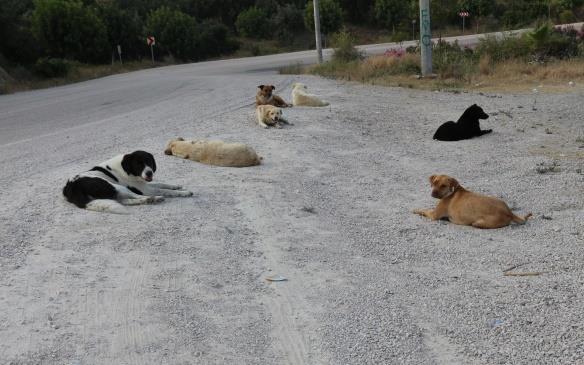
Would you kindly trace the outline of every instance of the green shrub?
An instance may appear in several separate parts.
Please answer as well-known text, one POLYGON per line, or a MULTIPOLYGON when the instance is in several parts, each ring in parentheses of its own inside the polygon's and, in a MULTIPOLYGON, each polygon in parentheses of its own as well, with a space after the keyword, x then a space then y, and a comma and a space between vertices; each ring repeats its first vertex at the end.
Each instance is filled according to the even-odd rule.
POLYGON ((197 26, 199 30, 198 33, 198 47, 200 51, 199 58, 215 57, 235 51, 239 47, 238 43, 228 37, 229 30, 225 25, 213 20, 206 20, 197 26))
POLYGON ((398 0, 375 0, 373 10, 375 19, 378 24, 389 29, 394 28, 399 25, 399 24, 403 19, 407 18, 409 7, 408 1, 398 0))
POLYGON ((36 37, 45 48, 50 57, 74 59, 84 62, 100 63, 108 59, 110 49, 107 45, 107 34, 105 25, 92 8, 86 7, 78 0, 35 0, 35 8, 32 14, 32 28, 36 37))
POLYGON ((274 21, 275 26, 274 29, 274 34, 275 38, 282 42, 289 42, 293 40, 295 34, 303 30, 304 27, 303 20, 302 10, 291 4, 288 4, 283 6, 279 6, 274 21))
POLYGON ((67 75, 72 68, 72 64, 68 61, 63 59, 55 58, 42 58, 37 60, 34 68, 34 72, 38 75, 46 78, 50 78, 63 77, 67 75))
POLYGON ((355 40, 353 36, 347 31, 343 30, 333 36, 332 42, 334 47, 334 52, 332 57, 333 61, 342 62, 349 62, 361 59, 363 58, 361 53, 355 46, 355 40))
POLYGON ((161 52, 170 54, 176 58, 184 61, 189 60, 196 60, 202 58, 204 50, 198 50, 198 28, 195 19, 184 13, 164 6, 151 12, 148 17, 146 23, 146 29, 148 34, 156 37, 156 46, 161 52))
POLYGON ((523 37, 516 37, 512 35, 506 35, 499 39, 495 36, 487 36, 481 39, 475 51, 480 56, 489 56, 494 63, 495 63, 510 59, 527 59, 530 53, 530 47, 523 37))
POLYGON ((433 70, 443 78, 450 78, 461 79, 470 73, 475 66, 477 60, 474 52, 469 49, 462 49, 456 41, 452 44, 440 40, 433 48, 433 70))
POLYGON ((267 14, 264 10, 254 6, 247 9, 240 13, 237 18, 235 24, 237 30, 239 34, 245 37, 262 39, 263 38, 268 38, 272 27, 267 14))
POLYGON ((531 54, 535 60, 542 61, 552 57, 562 59, 572 57, 578 55, 578 45, 582 42, 577 33, 574 29, 559 30, 555 30, 551 24, 547 23, 526 34, 525 39, 530 48, 531 54))

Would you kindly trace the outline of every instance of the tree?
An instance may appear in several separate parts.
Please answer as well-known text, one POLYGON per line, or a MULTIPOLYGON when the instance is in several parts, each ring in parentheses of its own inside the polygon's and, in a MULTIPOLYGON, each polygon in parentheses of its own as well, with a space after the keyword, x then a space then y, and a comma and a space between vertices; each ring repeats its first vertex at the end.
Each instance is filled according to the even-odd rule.
POLYGON ((149 34, 155 36, 157 41, 157 45, 161 51, 169 54, 181 60, 195 60, 200 58, 197 52, 197 24, 194 18, 180 11, 163 6, 149 14, 146 24, 146 28, 149 34))
POLYGON ((49 56, 53 57, 73 59, 84 62, 98 63, 107 60, 109 53, 109 48, 107 44, 107 32, 104 24, 93 9, 86 7, 78 0, 34 0, 35 7, 32 17, 32 28, 36 38, 41 42, 49 56))
MULTIPOLYGON (((30 17, 26 16, 33 8, 33 0, 0 0, 0 54, 7 58, 7 59, 16 63, 32 64, 38 57, 40 53, 40 48, 31 30, 30 21, 30 17)), ((0 65, 3 59, 0 55, 0 65)))
POLYGON ((272 26, 266 11, 255 6, 253 6, 245 10, 238 15, 235 25, 238 33, 245 37, 254 38, 269 38, 272 26))
POLYGON ((142 50, 146 49, 146 43, 142 30, 143 27, 141 19, 136 12, 128 10, 122 9, 114 2, 109 3, 103 2, 98 4, 97 9, 98 14, 106 26, 108 42, 111 50, 115 51, 117 44, 121 46, 123 52, 127 57, 134 58, 138 57, 142 50))
POLYGON ((353 22, 367 22, 371 15, 374 1, 372 0, 340 0, 340 5, 344 11, 345 16, 348 21, 353 22))
POLYGON ((293 40, 295 34, 303 30, 304 28, 302 10, 292 4, 288 4, 283 6, 279 6, 277 13, 274 19, 274 23, 279 25, 275 27, 274 34, 277 39, 282 42, 289 42, 293 40))
POLYGON ((374 11, 374 16, 378 24, 387 28, 392 28, 393 30, 404 20, 408 20, 409 8, 409 4, 402 0, 375 0, 373 11, 374 11))
MULTIPOLYGON (((333 33, 339 30, 342 25, 342 10, 339 4, 334 0, 319 0, 320 21, 321 25, 321 32, 325 34, 333 33)), ((312 0, 309 0, 306 6, 304 16, 304 21, 306 28, 310 31, 314 31, 314 5, 312 0)))

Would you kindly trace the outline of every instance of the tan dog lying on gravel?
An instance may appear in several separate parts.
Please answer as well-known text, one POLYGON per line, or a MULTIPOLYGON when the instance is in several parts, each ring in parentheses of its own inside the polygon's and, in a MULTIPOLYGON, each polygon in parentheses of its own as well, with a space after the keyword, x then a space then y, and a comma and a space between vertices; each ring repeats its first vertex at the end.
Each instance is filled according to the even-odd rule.
POLYGON ((432 197, 440 199, 440 201, 435 209, 415 209, 414 213, 436 220, 447 218, 453 223, 461 225, 469 225, 479 228, 500 228, 508 225, 512 222, 523 224, 531 215, 531 213, 522 218, 512 213, 506 203, 499 199, 478 194, 469 191, 465 189, 453 178, 446 175, 431 175, 430 180, 432 188, 432 197))
POLYGON ((259 165, 262 159, 251 147, 241 143, 227 143, 218 140, 210 141, 203 140, 193 141, 186 141, 182 138, 178 138, 170 141, 164 151, 166 155, 173 155, 182 158, 206 164, 227 167, 243 167, 259 165))
POLYGON ((307 92, 307 86, 302 83, 294 83, 292 86, 293 90, 292 91, 292 100, 294 106, 304 106, 317 107, 328 106, 329 103, 320 99, 320 98, 315 95, 311 94, 307 92))
POLYGON ((280 96, 273 94, 274 89, 275 91, 275 86, 271 85, 259 85, 258 88, 259 89, 256 95, 256 106, 265 105, 270 105, 278 107, 292 107, 292 105, 284 101, 280 96))
POLYGON ((258 124, 264 128, 268 128, 268 126, 273 126, 277 128, 282 128, 282 124, 291 124, 282 117, 282 111, 280 108, 269 105, 261 105, 256 107, 256 115, 258 124))

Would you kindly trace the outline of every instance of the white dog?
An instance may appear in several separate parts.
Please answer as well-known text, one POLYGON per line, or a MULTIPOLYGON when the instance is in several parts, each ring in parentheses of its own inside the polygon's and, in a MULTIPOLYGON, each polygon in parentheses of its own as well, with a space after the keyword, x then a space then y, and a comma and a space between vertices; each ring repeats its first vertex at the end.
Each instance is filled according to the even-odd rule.
POLYGON ((218 140, 198 140, 186 141, 182 138, 177 138, 170 141, 164 151, 166 155, 173 155, 182 158, 211 165, 230 167, 240 167, 255 166, 261 163, 262 157, 258 156, 253 148, 241 143, 228 143, 218 140))
POLYGON ((63 194, 67 200, 80 208, 84 208, 89 210, 123 214, 128 213, 122 205, 137 205, 154 203, 163 201, 165 197, 188 197, 194 194, 189 191, 182 190, 181 186, 152 182, 153 175, 156 170, 156 164, 153 155, 144 151, 136 151, 129 154, 119 155, 96 166, 90 170, 82 173, 69 180, 63 190, 63 194))
POLYGON ((292 94, 292 101, 294 106, 307 106, 316 107, 327 106, 330 104, 327 102, 322 100, 315 95, 306 92, 307 88, 306 84, 300 83, 295 83, 291 86, 293 87, 292 94))

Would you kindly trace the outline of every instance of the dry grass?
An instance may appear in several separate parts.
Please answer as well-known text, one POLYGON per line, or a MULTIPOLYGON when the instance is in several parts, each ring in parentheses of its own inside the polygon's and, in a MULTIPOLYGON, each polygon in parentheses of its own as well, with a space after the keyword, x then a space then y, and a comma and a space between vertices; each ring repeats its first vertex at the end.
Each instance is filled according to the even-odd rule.
POLYGON ((560 91, 581 90, 584 80, 584 60, 578 59, 558 61, 551 62, 544 64, 530 64, 522 61, 512 60, 497 64, 493 66, 490 72, 486 73, 482 72, 473 78, 473 84, 471 88, 508 92, 531 92, 532 88, 536 87, 541 91, 560 91), (573 82, 574 86, 569 85, 568 82, 573 82))
POLYGON ((475 67, 460 68, 459 72, 453 72, 448 67, 435 79, 422 79, 415 77, 419 72, 420 65, 419 56, 412 54, 407 54, 400 58, 381 56, 370 57, 360 62, 350 62, 346 63, 330 62, 320 65, 287 70, 289 74, 297 71, 301 73, 310 73, 333 78, 372 84, 434 90, 471 90, 497 92, 530 93, 534 87, 543 92, 560 92, 581 91, 584 87, 584 59, 578 59, 553 61, 543 64, 532 64, 518 60, 509 60, 494 64, 490 56, 483 56, 475 67))

